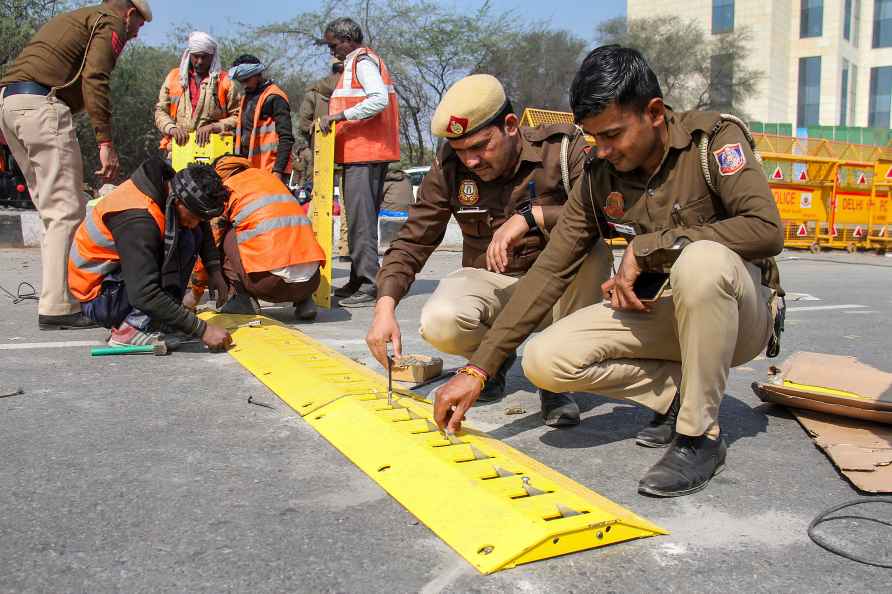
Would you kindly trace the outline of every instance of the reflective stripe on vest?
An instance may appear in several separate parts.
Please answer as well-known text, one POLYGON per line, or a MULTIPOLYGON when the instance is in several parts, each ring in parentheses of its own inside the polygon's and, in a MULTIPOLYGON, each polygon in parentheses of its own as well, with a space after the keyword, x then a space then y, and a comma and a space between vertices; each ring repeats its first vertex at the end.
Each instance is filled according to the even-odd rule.
POLYGON ((336 130, 335 162, 343 164, 358 163, 400 161, 399 126, 399 107, 391 76, 388 68, 378 55, 369 48, 360 48, 348 57, 344 65, 344 70, 332 95, 329 104, 329 114, 333 115, 360 104, 368 96, 357 78, 356 71, 358 60, 364 56, 374 62, 378 67, 388 93, 388 105, 383 111, 368 119, 338 122, 336 130))
POLYGON ((287 188, 275 175, 263 170, 251 168, 229 178, 224 183, 231 191, 224 216, 232 222, 242 263, 246 272, 264 272, 298 264, 324 261, 325 256, 314 235, 306 211, 289 192, 287 188))
MULTIPOLYGON (((253 167, 272 172, 275 166, 278 156, 279 135, 276 131, 276 123, 273 117, 261 118, 262 108, 267 99, 272 96, 278 96, 288 102, 287 94, 275 84, 270 83, 262 91, 255 105, 255 111, 253 115, 253 125, 248 146, 248 154, 243 156, 249 160, 253 167)), ((243 94, 240 104, 240 114, 236 134, 236 147, 240 152, 242 144, 242 122, 247 99, 243 94)), ((290 154, 283 173, 289 174, 292 169, 292 157, 290 154)))
MULTIPOLYGON (((180 79, 180 68, 175 68, 168 73, 164 84, 168 90, 169 101, 168 110, 170 117, 176 122, 180 104, 185 92, 180 79)), ((227 109, 229 95, 232 89, 232 85, 227 72, 221 71, 218 76, 217 87, 217 99, 220 107, 224 113, 223 117, 229 117, 227 109)), ((169 148, 171 141, 171 137, 163 134, 159 147, 165 151, 169 148)))
POLYGON ((101 199, 88 203, 86 217, 76 231, 70 250, 68 263, 69 287, 71 294, 81 302, 90 301, 100 294, 103 278, 120 268, 120 258, 111 233, 105 222, 105 217, 114 213, 132 209, 146 209, 158 225, 159 232, 163 235, 165 222, 164 216, 155 201, 138 190, 133 182, 128 180, 111 193, 101 199))

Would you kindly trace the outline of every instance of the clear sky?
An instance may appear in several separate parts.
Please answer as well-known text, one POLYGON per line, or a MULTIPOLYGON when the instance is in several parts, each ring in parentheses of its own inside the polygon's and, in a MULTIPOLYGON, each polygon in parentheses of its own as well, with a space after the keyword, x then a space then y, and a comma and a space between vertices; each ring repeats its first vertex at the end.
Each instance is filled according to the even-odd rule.
MULTIPOLYGON (((146 43, 159 44, 167 41, 168 32, 179 23, 187 22, 212 34, 222 34, 230 31, 234 22, 258 25, 284 21, 301 12, 318 8, 320 2, 315 0, 178 0, 150 0, 155 19, 143 28, 139 37, 146 43)), ((601 21, 626 14, 626 0, 491 0, 494 10, 515 10, 520 18, 532 22, 550 22, 553 26, 569 30, 585 40, 593 40, 595 26, 601 21)), ((458 8, 472 9, 480 6, 483 0, 452 0, 452 4, 458 8)))

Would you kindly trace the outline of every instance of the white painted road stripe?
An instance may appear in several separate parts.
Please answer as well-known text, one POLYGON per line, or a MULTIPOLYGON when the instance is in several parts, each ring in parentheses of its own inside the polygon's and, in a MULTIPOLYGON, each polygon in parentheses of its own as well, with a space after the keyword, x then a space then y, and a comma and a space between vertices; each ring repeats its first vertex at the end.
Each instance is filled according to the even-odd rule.
POLYGON ((26 343, 17 344, 0 345, 0 350, 18 350, 41 349, 83 347, 102 346, 107 343, 99 341, 67 341, 65 342, 26 343))
POLYGON ((794 307, 788 307, 787 312, 802 311, 813 311, 832 310, 855 309, 863 308, 867 306, 853 304, 845 304, 841 305, 814 306, 794 307))

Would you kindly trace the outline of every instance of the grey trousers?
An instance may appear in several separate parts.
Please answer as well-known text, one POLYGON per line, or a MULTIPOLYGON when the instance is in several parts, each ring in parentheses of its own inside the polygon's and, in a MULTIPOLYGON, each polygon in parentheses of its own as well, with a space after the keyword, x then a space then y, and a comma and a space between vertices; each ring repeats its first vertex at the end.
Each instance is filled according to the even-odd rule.
POLYGON ((373 286, 379 269, 378 250, 378 214, 383 198, 384 179, 388 168, 388 163, 344 164, 344 203, 349 215, 347 219, 349 248, 351 260, 350 282, 373 286))

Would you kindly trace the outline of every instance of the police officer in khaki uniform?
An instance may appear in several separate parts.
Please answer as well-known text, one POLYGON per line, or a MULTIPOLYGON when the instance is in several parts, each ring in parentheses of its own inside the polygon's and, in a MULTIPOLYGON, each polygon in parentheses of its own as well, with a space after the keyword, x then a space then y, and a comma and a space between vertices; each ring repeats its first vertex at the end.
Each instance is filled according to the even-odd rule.
MULTIPOLYGON (((396 303, 407 293, 415 277, 443 238, 450 218, 455 216, 463 235, 463 267, 444 278, 422 310, 420 331, 425 340, 441 351, 469 358, 524 276, 548 242, 570 189, 581 175, 589 147, 577 129, 569 125, 521 127, 501 83, 490 75, 471 75, 449 88, 433 116, 432 132, 446 140, 418 192, 417 202, 410 206, 408 220, 386 254, 377 279, 379 295, 367 342, 374 357, 386 365, 386 343, 393 342, 395 355, 400 355, 401 332, 395 316, 396 303)), ((609 277, 611 254, 602 240, 592 243, 575 282, 569 284, 553 311, 554 320, 600 299, 599 285, 609 277)), ((568 395, 541 390, 544 421, 552 427, 579 423, 579 408, 568 395)), ((504 397, 506 375, 515 358, 513 353, 498 364, 480 399, 492 402, 504 397)), ((542 327, 550 323, 552 315, 543 315, 542 327)))
POLYGON ((69 293, 67 281, 68 254, 75 231, 84 217, 86 201, 83 191, 83 164, 72 115, 83 110, 88 113, 97 141, 102 169, 95 173, 108 182, 117 176, 119 159, 112 142, 112 112, 109 83, 112 71, 127 41, 136 37, 144 23, 153 20, 148 0, 106 0, 102 3, 55 16, 37 32, 10 67, 0 84, 0 130, 7 138, 11 152, 21 168, 44 227, 44 236, 41 247, 42 275, 38 322, 41 330, 92 327, 96 325, 81 314, 79 304, 69 293))
POLYGON ((657 413, 653 423, 639 434, 639 444, 669 449, 639 482, 639 492, 657 496, 678 496, 701 490, 725 464, 726 448, 718 423, 719 406, 731 367, 753 360, 776 335, 772 305, 782 293, 773 257, 783 249, 783 232, 779 215, 762 168, 752 150, 746 129, 714 112, 675 113, 664 105, 656 77, 637 50, 607 45, 590 52, 577 74, 569 94, 576 121, 597 140, 597 157, 588 161, 582 181, 576 185, 545 250, 515 289, 512 297, 470 359, 470 364, 439 390, 434 413, 439 426, 457 431, 465 412, 480 394, 484 382, 539 323, 572 281, 595 237, 622 232, 630 241, 616 275, 602 286, 605 302, 581 309, 552 325, 528 343, 523 361, 525 373, 532 382, 546 390, 588 392, 636 401, 657 413), (635 294, 634 284, 643 272, 668 272, 672 292, 645 305, 635 294))

